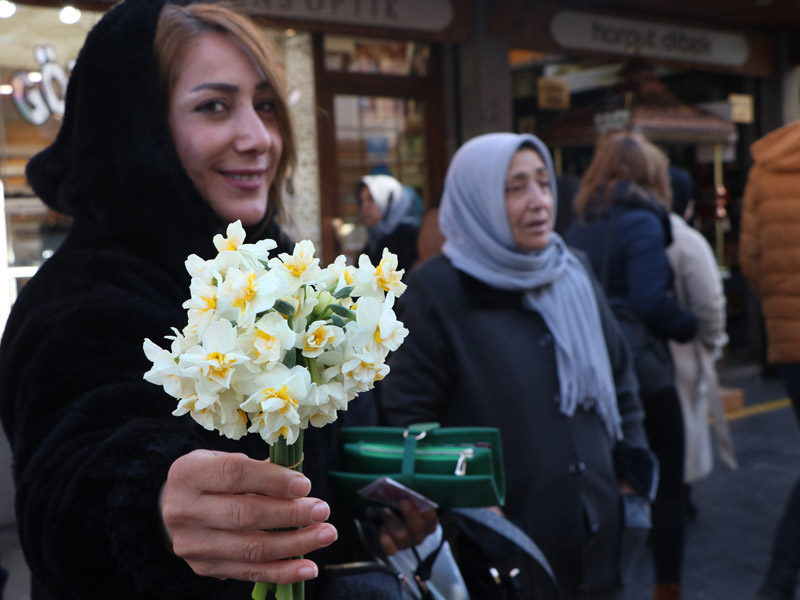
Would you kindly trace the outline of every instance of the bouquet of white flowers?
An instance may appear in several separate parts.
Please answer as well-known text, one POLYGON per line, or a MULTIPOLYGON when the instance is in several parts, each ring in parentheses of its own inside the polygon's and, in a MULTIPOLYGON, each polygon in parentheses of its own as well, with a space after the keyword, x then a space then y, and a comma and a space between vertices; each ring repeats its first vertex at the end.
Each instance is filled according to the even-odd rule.
MULTIPOLYGON (((162 348, 146 338, 143 350, 153 366, 143 377, 179 400, 174 416, 190 415, 199 425, 233 439, 257 432, 270 446, 270 462, 301 470, 303 430, 310 425, 321 427, 336 420, 338 410, 346 410, 349 401, 372 387, 390 371, 385 362, 388 353, 398 348, 408 332, 393 311, 394 299, 405 291, 395 255, 385 250, 377 268, 362 254, 356 267, 348 264, 342 255, 326 268, 321 268, 312 243, 306 240, 296 243, 293 254, 268 255, 277 245, 272 239, 245 245, 245 232, 239 221, 229 225, 226 234, 213 237, 219 255, 209 261, 192 254, 185 263, 191 277, 190 298, 182 306, 188 310, 188 322, 182 331, 174 330, 170 351, 162 348)), ((279 600, 303 598, 302 584, 276 586, 279 600)), ((264 598, 269 584, 256 584, 253 598, 264 598)))

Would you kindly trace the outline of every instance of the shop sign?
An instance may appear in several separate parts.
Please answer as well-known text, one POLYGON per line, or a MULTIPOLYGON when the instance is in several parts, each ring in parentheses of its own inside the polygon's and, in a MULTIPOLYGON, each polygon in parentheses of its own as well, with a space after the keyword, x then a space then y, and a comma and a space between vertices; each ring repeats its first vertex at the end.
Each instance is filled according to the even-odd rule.
POLYGON ((454 10, 451 0, 238 0, 238 4, 254 15, 268 17, 384 28, 434 32, 446 29, 454 19, 454 10))
POLYGON ((754 111, 753 96, 748 94, 735 94, 731 93, 728 97, 730 105, 730 120, 735 123, 750 124, 754 122, 754 111))
POLYGON ((34 57, 40 68, 35 77, 31 71, 17 71, 12 74, 9 81, 12 89, 11 98, 13 104, 24 120, 36 126, 42 125, 52 116, 60 117, 64 115, 66 93, 69 75, 74 64, 74 59, 67 62, 67 69, 56 63, 56 53, 52 46, 47 45, 34 47, 34 57))
POLYGON ((557 79, 553 79, 541 77, 537 80, 537 100, 539 108, 553 110, 568 109, 570 105, 570 92, 567 82, 557 79))
POLYGON ((646 57, 730 67, 740 67, 749 60, 750 48, 747 39, 741 35, 697 28, 669 25, 629 19, 595 15, 566 10, 558 12, 550 22, 551 35, 560 47, 606 53, 636 55, 646 57))

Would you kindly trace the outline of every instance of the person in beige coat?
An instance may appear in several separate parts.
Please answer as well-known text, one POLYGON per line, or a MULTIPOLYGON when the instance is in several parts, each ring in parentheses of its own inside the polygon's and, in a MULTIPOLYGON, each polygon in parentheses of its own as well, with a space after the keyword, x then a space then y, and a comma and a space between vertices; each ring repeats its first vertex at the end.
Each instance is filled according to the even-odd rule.
MULTIPOLYGON (((792 403, 795 414, 800 424, 800 121, 796 121, 770 133, 753 144, 750 151, 755 162, 749 174, 743 202, 740 243, 740 262, 742 270, 754 292, 761 300, 767 335, 767 360, 778 368, 792 403)), ((776 529, 770 564, 757 597, 762 600, 790 600, 794 598, 800 564, 800 479, 795 485, 776 529)))
POLYGON ((671 220, 673 242, 667 249, 667 254, 675 276, 674 286, 677 299, 680 305, 694 314, 698 322, 697 336, 687 343, 669 342, 675 365, 675 381, 684 417, 685 443, 685 458, 684 481, 690 484, 708 475, 713 467, 712 431, 708 422, 709 413, 713 420, 713 438, 722 460, 732 468, 737 468, 730 430, 724 414, 716 367, 716 362, 728 340, 726 329, 726 301, 721 278, 712 248, 704 236, 687 223, 693 211, 693 181, 690 173, 684 169, 669 167, 673 199, 671 220))

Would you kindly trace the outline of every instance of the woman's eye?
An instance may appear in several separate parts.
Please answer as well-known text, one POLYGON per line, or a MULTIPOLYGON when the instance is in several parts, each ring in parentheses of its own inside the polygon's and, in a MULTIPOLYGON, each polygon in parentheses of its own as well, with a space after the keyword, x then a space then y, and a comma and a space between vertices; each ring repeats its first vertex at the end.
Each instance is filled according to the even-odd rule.
POLYGON ((277 110, 276 102, 272 99, 271 99, 261 101, 256 104, 256 109, 260 112, 269 115, 274 115, 277 110))
POLYGON ((550 190, 551 186, 551 182, 548 180, 540 180, 538 183, 542 190, 550 190))
POLYGON ((218 100, 212 100, 201 103, 196 109, 196 112, 210 114, 217 114, 223 112, 225 109, 225 105, 222 101, 218 100))

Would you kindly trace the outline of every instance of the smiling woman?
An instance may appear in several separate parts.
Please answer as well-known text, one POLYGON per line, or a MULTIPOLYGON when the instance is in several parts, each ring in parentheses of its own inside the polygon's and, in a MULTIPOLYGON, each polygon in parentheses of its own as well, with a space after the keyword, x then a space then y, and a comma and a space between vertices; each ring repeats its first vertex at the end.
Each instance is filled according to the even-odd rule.
POLYGON ((255 225, 265 217, 269 199, 277 215, 283 210, 281 191, 288 164, 294 163, 295 147, 283 81, 277 74, 274 58, 276 52, 266 37, 246 20, 225 15, 212 6, 194 5, 190 10, 167 4, 161 16, 154 43, 159 66, 162 96, 168 108, 169 127, 180 160, 199 193, 226 223, 239 219, 246 225, 255 225))
MULTIPOLYGON (((26 173, 32 187, 48 206, 75 219, 65 242, 24 287, 10 315, 0 350, 0 414, 13 451, 18 529, 32 577, 34 600, 64 596, 85 598, 249 598, 255 580, 286 584, 316 579, 321 565, 352 561, 355 545, 348 542, 350 515, 332 494, 326 471, 336 466, 336 425, 307 432, 303 475, 267 461, 268 446, 259 438, 234 442, 197 426, 190 418, 173 416, 174 398, 142 378, 152 366, 142 350, 142 339, 161 339, 192 310, 217 309, 217 298, 203 287, 197 303, 186 307, 187 261, 195 266, 216 250, 213 241, 234 218, 246 223, 240 244, 254 244, 264 238, 273 239, 275 255, 294 249, 281 227, 283 182, 295 163, 294 142, 284 88, 271 47, 249 19, 221 6, 180 0, 181 7, 164 0, 124 0, 110 9, 88 35, 71 76, 62 126, 54 143, 30 160, 26 173)), ((307 598, 314 599, 326 584, 310 581, 307 598)), ((230 378, 229 363, 219 360, 218 381, 230 378)), ((248 279, 227 281, 249 295, 248 279)))

